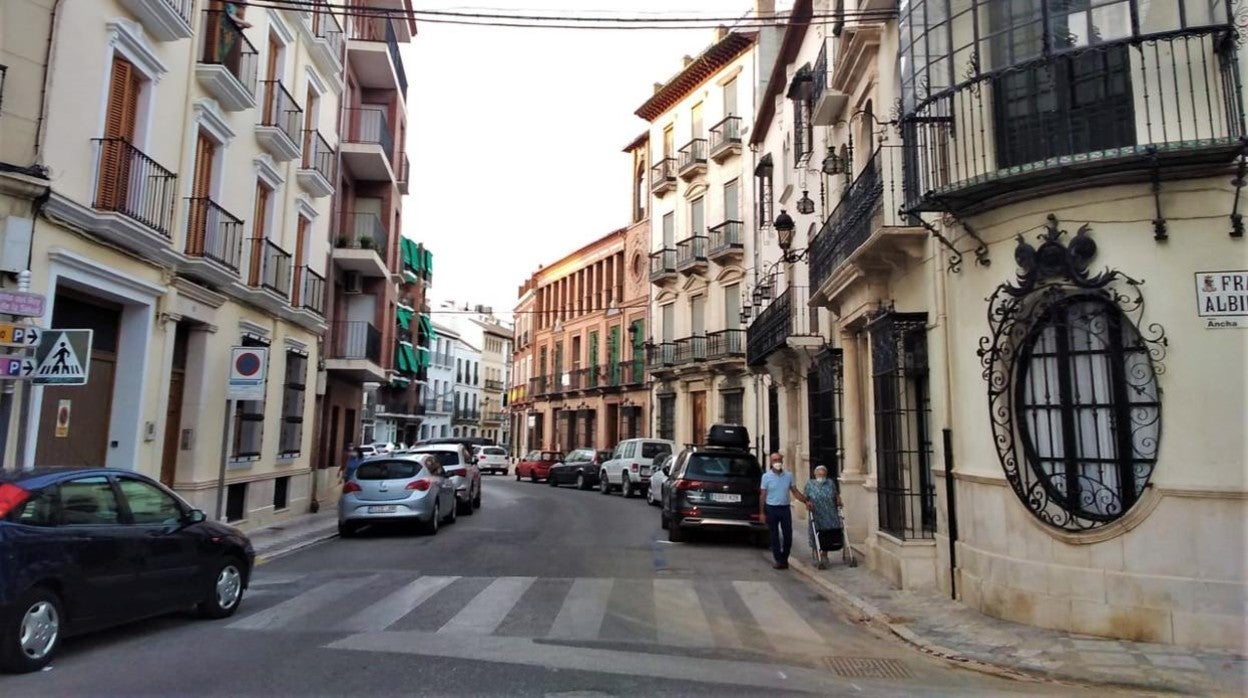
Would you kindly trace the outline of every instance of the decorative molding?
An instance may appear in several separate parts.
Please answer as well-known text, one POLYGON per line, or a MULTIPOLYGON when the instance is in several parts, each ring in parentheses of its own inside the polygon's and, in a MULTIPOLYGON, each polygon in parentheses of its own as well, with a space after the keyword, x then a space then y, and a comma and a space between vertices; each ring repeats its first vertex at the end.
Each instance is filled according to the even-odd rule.
POLYGON ((313 66, 305 66, 305 70, 308 84, 312 89, 318 93, 318 96, 323 96, 329 92, 329 88, 324 82, 317 71, 313 66))
POLYGON ((193 107, 196 123, 207 131, 209 135, 223 145, 228 146, 235 136, 235 132, 230 128, 218 102, 214 99, 204 98, 196 101, 193 107))
POLYGON ((274 9, 271 8, 267 10, 270 26, 274 29, 278 39, 285 46, 289 46, 294 40, 294 35, 286 24, 274 9))
POLYGON ((284 182, 281 173, 272 159, 267 153, 262 153, 253 159, 253 163, 258 177, 267 185, 272 189, 277 190, 284 182))
POLYGON ((288 337, 285 340, 285 346, 287 351, 290 352, 300 354, 306 357, 309 355, 309 349, 308 344, 288 337))
POLYGON ((177 290, 179 295, 203 304, 215 309, 221 307, 227 300, 226 296, 199 285, 183 277, 175 277, 171 285, 177 290))
POLYGON ((239 319, 238 324, 239 330, 244 334, 256 335, 259 338, 269 342, 269 336, 271 332, 270 328, 261 325, 246 319, 239 319))
POLYGON ((314 221, 318 217, 319 212, 311 202, 309 198, 305 195, 301 195, 296 198, 295 203, 296 208, 299 214, 310 221, 314 221))
POLYGON ((91 259, 60 247, 54 247, 48 253, 49 260, 88 279, 92 278, 109 282, 137 296, 153 300, 165 294, 167 289, 159 284, 151 283, 100 264, 98 260, 91 259))
POLYGON ((709 186, 705 183, 699 183, 688 187, 684 193, 684 198, 689 201, 702 197, 709 191, 709 186))
POLYGON ((109 33, 109 44, 119 51, 155 84, 169 71, 156 54, 141 25, 133 21, 122 18, 117 18, 106 23, 109 33))

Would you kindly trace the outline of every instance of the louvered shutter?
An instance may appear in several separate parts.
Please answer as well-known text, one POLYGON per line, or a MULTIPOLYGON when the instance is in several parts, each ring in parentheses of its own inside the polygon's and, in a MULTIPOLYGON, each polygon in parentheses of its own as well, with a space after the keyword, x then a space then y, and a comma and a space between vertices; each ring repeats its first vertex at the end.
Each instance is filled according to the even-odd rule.
POLYGON ((96 207, 107 210, 123 210, 129 188, 129 144, 133 142, 138 103, 138 93, 141 86, 139 75, 130 62, 120 57, 114 57, 112 65, 103 141, 101 145, 101 157, 96 207))

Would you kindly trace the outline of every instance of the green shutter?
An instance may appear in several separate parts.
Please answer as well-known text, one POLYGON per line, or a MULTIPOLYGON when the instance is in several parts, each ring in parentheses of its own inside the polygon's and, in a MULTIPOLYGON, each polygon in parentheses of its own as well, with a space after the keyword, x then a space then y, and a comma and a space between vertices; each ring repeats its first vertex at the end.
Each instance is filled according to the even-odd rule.
POLYGON ((599 333, 596 331, 591 331, 589 335, 589 367, 590 367, 588 387, 593 388, 598 387, 598 382, 599 370, 598 372, 599 360, 598 352, 599 344, 599 333))
POLYGON ((417 348, 416 360, 417 359, 416 364, 418 368, 424 368, 430 366, 430 353, 427 347, 422 346, 417 348))
POLYGON ((562 376, 563 356, 563 343, 559 343, 555 345, 554 364, 554 376, 555 386, 559 387, 563 386, 562 376))
POLYGON ((433 271, 432 255, 431 251, 427 249, 423 249, 423 260, 424 270, 428 275, 432 275, 433 271))
POLYGON ((610 374, 610 386, 618 386, 620 383, 620 328, 617 326, 610 328, 608 350, 608 366, 610 374))
POLYGON ((410 322, 413 315, 414 311, 401 306, 396 307, 396 318, 398 326, 404 330, 410 331, 410 322))
POLYGON ((645 343, 644 326, 644 321, 640 320, 636 320, 631 324, 635 329, 633 336, 632 357, 633 355, 633 368, 632 383, 642 383, 644 378, 645 343))
POLYGON ((402 342, 396 341, 395 350, 395 364, 399 372, 404 373, 411 372, 407 361, 407 357, 402 342))
POLYGON ((433 327, 431 319, 428 314, 421 314, 419 317, 419 327, 421 332, 424 336, 424 341, 429 342, 435 341, 437 338, 437 334, 433 327))

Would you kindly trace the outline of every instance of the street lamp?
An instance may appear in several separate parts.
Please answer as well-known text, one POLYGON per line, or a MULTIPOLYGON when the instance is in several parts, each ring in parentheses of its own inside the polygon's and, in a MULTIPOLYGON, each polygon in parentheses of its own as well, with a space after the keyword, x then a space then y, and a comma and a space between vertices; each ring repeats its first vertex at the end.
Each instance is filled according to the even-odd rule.
POLYGON ((801 197, 797 203, 797 209, 799 213, 806 215, 813 213, 815 209, 815 205, 812 199, 808 195, 808 191, 804 189, 801 197))

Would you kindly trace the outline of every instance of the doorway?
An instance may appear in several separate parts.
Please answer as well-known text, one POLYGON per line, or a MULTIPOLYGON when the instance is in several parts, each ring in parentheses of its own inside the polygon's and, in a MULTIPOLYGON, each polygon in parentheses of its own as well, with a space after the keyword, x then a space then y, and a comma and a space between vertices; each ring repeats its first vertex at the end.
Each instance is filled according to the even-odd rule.
POLYGON ((173 357, 169 380, 169 391, 166 405, 165 428, 160 477, 160 482, 171 488, 176 478, 176 468, 179 448, 187 350, 189 332, 186 323, 177 323, 175 331, 173 357))
POLYGON ((691 411, 691 426, 692 432, 690 442, 699 445, 703 444, 707 430, 706 421, 706 391, 695 391, 690 393, 691 411))

